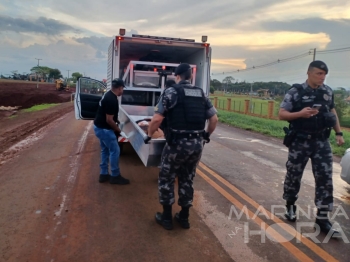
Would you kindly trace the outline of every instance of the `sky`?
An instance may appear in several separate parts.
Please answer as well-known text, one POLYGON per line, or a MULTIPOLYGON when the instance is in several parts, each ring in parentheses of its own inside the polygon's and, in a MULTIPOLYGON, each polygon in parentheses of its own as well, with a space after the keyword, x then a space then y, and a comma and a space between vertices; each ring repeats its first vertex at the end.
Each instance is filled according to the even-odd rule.
POLYGON ((20 73, 29 73, 31 68, 38 64, 59 69, 64 76, 76 71, 92 78, 103 79, 107 77, 107 49, 114 36, 118 34, 120 28, 125 28, 129 35, 133 33, 194 39, 200 41, 202 35, 207 35, 212 51, 211 78, 220 80, 231 75, 237 81, 257 82, 280 81, 291 84, 305 81, 307 68, 313 57, 313 51, 316 47, 316 59, 324 61, 330 67, 326 83, 332 87, 350 87, 350 51, 345 52, 323 53, 321 51, 350 47, 350 0, 247 0, 243 1, 239 0, 179 0, 175 1, 161 0, 83 0, 0 0, 0 74, 6 75, 16 70, 20 73), (266 64, 310 52, 302 58, 260 69, 237 71, 266 64))

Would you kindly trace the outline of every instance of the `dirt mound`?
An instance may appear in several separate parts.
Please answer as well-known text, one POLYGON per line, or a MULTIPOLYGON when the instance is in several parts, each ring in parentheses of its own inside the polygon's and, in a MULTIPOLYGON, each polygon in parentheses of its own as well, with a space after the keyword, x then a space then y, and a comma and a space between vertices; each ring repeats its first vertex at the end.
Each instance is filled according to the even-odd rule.
POLYGON ((20 107, 20 109, 30 108, 35 105, 41 104, 54 103, 61 103, 70 101, 71 97, 72 91, 68 92, 64 91, 56 91, 55 84, 43 83, 39 83, 38 86, 35 82, 15 81, 0 81, 0 106, 5 106, 20 107))
MULTIPOLYGON (((24 139, 31 134, 39 129, 69 112, 74 110, 73 103, 67 102, 44 110, 33 112, 18 112, 14 118, 10 118, 6 117, 1 119, 0 132, 0 154, 13 145, 18 142, 24 139)), ((12 112, 4 110, 0 112, 12 112)), ((0 155, 0 166, 2 160, 0 155)), ((5 155, 5 158, 9 157, 5 155)))

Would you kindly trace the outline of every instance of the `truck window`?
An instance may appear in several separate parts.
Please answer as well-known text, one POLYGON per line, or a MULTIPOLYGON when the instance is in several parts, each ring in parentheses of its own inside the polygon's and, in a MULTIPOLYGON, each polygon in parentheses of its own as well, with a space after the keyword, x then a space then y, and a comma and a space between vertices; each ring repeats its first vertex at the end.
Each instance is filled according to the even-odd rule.
POLYGON ((160 92, 137 91, 132 90, 124 90, 121 100, 121 104, 128 105, 150 106, 154 106, 158 99, 160 95, 160 92))

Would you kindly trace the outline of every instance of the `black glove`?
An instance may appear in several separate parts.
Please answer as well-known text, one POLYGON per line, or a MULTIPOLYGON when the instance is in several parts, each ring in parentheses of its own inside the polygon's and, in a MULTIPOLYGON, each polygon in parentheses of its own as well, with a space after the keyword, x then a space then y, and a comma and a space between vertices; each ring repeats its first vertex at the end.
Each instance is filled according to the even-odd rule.
POLYGON ((144 139, 144 143, 147 144, 148 144, 148 143, 152 138, 148 136, 146 136, 148 137, 144 139))
POLYGON ((205 132, 203 137, 205 142, 208 143, 210 142, 210 137, 209 139, 210 135, 209 132, 205 132))

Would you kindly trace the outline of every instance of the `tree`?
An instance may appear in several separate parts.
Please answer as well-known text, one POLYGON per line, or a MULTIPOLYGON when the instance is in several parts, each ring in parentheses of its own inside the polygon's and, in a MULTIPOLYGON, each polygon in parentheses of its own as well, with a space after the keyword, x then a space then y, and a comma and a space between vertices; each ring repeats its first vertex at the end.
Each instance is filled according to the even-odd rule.
POLYGON ((72 72, 72 76, 71 74, 74 83, 76 83, 77 82, 79 78, 83 76, 84 75, 78 72, 74 72, 73 74, 72 72))
POLYGON ((222 82, 224 85, 224 89, 225 87, 226 91, 229 89, 231 89, 231 84, 234 83, 234 79, 235 80, 232 76, 228 76, 224 78, 222 82))
POLYGON ((209 85, 214 86, 212 87, 216 90, 220 90, 222 86, 222 83, 216 79, 212 80, 211 79, 211 84, 209 85))
POLYGON ((49 78, 58 79, 62 78, 63 77, 59 69, 51 69, 49 73, 49 78))
POLYGON ((348 106, 345 100, 347 97, 347 92, 344 90, 335 90, 334 93, 334 99, 335 107, 339 120, 341 121, 344 116, 345 115, 348 108, 348 106))
POLYGON ((47 78, 47 77, 52 69, 46 66, 36 66, 32 68, 31 67, 31 72, 36 74, 39 77, 46 80, 47 78))
POLYGON ((210 86, 210 93, 213 94, 214 94, 215 90, 213 86, 210 86))

